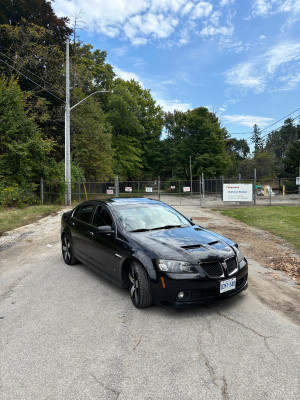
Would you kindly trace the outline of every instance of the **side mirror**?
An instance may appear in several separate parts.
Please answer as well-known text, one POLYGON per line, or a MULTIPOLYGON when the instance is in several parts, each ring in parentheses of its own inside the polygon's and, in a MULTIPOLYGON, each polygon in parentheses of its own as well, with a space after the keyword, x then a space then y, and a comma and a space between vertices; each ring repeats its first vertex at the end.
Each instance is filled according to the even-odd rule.
POLYGON ((99 234, 110 234, 114 232, 114 231, 111 226, 107 225, 103 226, 100 226, 98 227, 96 232, 99 234))

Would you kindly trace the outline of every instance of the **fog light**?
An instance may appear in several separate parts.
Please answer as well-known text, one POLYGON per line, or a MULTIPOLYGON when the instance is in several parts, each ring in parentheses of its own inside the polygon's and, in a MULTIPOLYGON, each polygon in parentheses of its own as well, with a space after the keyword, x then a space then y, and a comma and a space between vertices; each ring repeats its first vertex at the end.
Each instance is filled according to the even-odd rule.
POLYGON ((177 296, 179 299, 183 299, 185 297, 185 293, 181 291, 182 292, 179 292, 177 296))

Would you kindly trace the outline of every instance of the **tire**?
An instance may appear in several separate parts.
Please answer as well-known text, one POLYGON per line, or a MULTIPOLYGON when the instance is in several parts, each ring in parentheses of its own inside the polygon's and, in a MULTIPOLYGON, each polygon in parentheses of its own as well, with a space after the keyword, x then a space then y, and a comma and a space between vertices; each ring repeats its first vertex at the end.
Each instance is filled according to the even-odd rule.
POLYGON ((73 253, 72 245, 70 237, 66 234, 65 233, 62 237, 62 255, 65 263, 69 265, 73 265, 79 262, 78 261, 74 256, 73 253))
POLYGON ((140 309, 148 307, 152 305, 152 297, 151 290, 148 277, 146 272, 142 265, 137 262, 132 262, 129 267, 128 277, 129 279, 129 291, 132 302, 134 306, 140 309))

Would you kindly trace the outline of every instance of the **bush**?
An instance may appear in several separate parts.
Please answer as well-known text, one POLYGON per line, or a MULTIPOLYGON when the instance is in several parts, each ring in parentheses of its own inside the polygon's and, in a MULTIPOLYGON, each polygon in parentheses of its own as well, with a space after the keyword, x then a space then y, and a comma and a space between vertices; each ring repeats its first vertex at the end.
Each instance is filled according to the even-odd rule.
POLYGON ((26 206, 35 204, 39 203, 39 199, 35 193, 36 185, 32 184, 25 187, 22 187, 17 184, 11 186, 3 188, 4 187, 0 188, 0 205, 4 207, 19 207, 21 208, 26 206))

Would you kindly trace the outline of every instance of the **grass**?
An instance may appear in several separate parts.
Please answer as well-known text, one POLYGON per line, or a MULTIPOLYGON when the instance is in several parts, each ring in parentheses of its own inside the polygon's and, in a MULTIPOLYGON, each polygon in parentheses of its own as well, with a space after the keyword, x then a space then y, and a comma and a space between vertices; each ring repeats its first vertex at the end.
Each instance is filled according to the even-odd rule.
POLYGON ((42 216, 46 216, 53 212, 59 211, 62 207, 58 205, 38 205, 34 206, 29 206, 22 209, 18 208, 0 209, 0 233, 6 231, 14 229, 21 226, 29 224, 35 221, 42 216))
POLYGON ((242 208, 227 210, 219 210, 221 214, 229 216, 239 220, 251 226, 265 230, 282 238, 291 243, 300 251, 300 207, 288 206, 270 206, 268 207, 256 207, 242 208))

